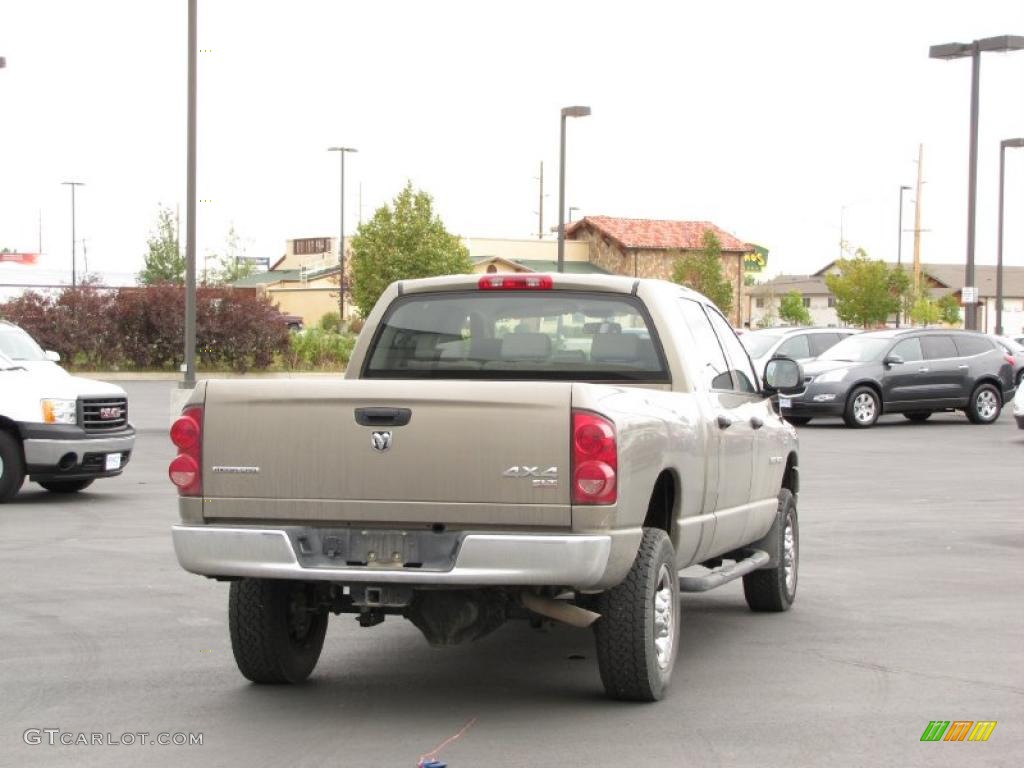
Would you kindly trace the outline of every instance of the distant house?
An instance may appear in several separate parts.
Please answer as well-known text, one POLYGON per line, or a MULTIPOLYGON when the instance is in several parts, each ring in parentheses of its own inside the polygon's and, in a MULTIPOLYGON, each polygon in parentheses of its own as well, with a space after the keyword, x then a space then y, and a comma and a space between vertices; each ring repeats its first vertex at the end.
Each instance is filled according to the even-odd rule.
POLYGON ((674 262, 684 253, 702 250, 705 231, 713 231, 721 244, 723 275, 733 287, 733 304, 730 320, 735 325, 741 325, 744 307, 743 265, 745 255, 754 251, 753 247, 709 222, 618 218, 603 216, 588 216, 569 225, 566 230, 566 239, 585 242, 589 245, 589 262, 612 274, 671 280, 674 262))
POLYGON ((788 293, 795 291, 801 296, 803 304, 811 316, 813 326, 836 327, 840 325, 834 309, 834 298, 822 275, 779 275, 773 279, 746 289, 747 308, 745 314, 753 328, 783 324, 779 317, 780 300, 788 293))

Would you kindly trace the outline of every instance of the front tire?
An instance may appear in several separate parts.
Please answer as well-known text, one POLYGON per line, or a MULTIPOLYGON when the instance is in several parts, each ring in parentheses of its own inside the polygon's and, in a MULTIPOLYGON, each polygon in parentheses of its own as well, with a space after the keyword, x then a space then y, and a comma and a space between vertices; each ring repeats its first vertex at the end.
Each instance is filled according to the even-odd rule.
POLYGON ((991 424, 997 420, 1001 412, 1002 403, 1000 394, 996 387, 988 383, 984 383, 977 386, 972 394, 966 413, 969 420, 972 424, 991 424))
POLYGON ((0 429, 0 503, 4 503, 15 496, 22 486, 25 476, 20 443, 9 433, 0 429))
POLYGON ((300 683, 310 675, 317 664, 323 645, 328 619, 326 611, 314 610, 311 586, 301 582, 260 579, 245 579, 231 583, 229 598, 229 629, 235 661, 241 673, 252 682, 265 684, 300 683))
POLYGON ((876 423, 880 415, 881 407, 879 397, 871 387, 862 386, 854 389, 849 396, 844 415, 844 420, 847 426, 853 428, 869 428, 876 423))
POLYGON ((779 495, 777 519, 767 538, 769 553, 776 563, 774 567, 753 571, 743 577, 744 595, 749 608, 756 612, 782 612, 788 610, 795 599, 798 577, 799 555, 799 534, 796 502, 790 490, 782 489, 779 495))
POLYGON ((60 494, 69 494, 78 492, 88 487, 93 483, 93 479, 81 479, 79 480, 63 480, 39 481, 39 485, 48 491, 60 494))
POLYGON ((623 582, 598 596, 597 609, 602 615, 595 625, 598 664, 603 685, 608 696, 615 699, 634 701, 656 701, 663 697, 669 684, 679 645, 679 588, 674 549, 666 531, 645 527, 639 549, 632 567, 623 582))

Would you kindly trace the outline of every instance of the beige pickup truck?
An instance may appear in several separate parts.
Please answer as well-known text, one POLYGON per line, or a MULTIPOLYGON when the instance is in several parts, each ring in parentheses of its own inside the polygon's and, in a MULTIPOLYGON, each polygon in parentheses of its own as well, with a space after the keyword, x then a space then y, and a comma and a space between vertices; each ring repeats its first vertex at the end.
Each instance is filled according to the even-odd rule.
POLYGON ((799 389, 803 375, 794 360, 773 359, 760 383, 747 354, 723 316, 705 297, 672 283, 608 276, 493 274, 404 281, 391 284, 367 319, 343 380, 201 381, 170 432, 178 451, 168 473, 178 489, 181 523, 172 529, 177 559, 187 571, 230 582, 229 625, 235 659, 244 677, 259 683, 301 682, 318 663, 329 614, 353 613, 364 628, 398 615, 411 620, 432 644, 447 645, 481 637, 511 618, 594 627, 600 676, 610 697, 652 701, 664 696, 679 649, 679 590, 701 591, 742 576, 747 604, 755 611, 786 611, 795 597, 798 561, 796 431, 779 417, 773 395, 799 389))

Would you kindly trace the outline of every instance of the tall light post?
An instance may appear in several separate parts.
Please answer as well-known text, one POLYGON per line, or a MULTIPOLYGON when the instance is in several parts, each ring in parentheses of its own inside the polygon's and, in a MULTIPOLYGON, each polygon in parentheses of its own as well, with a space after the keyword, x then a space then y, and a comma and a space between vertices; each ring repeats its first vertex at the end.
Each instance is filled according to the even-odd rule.
POLYGON ((61 184, 70 186, 71 192, 71 210, 72 270, 72 288, 76 287, 76 220, 75 190, 77 186, 84 186, 84 183, 80 182, 66 181, 61 184))
MULTIPOLYGON (((972 76, 970 113, 967 247, 965 277, 965 286, 975 288, 975 235, 977 172, 979 106, 980 62, 981 52, 1003 52, 1024 49, 1024 36, 1006 35, 976 40, 970 43, 950 43, 932 46, 928 49, 930 58, 947 60, 972 57, 972 76)), ((965 329, 977 331, 976 289, 973 302, 966 303, 965 312, 965 329)))
POLYGON ((335 146, 328 148, 328 151, 338 152, 340 156, 340 206, 339 261, 339 328, 344 319, 345 302, 344 298, 345 288, 345 235, 344 220, 345 164, 345 155, 350 152, 354 153, 359 150, 349 147, 335 146))
MULTIPOLYGON (((902 238, 903 233, 902 222, 904 205, 903 200, 904 192, 911 189, 909 186, 901 185, 899 189, 899 204, 898 227, 898 237, 897 264, 900 269, 902 265, 902 238)), ((899 328, 901 324, 901 313, 902 307, 898 305, 896 317, 896 327, 899 328)))
POLYGON ((561 274, 564 270, 565 208, 565 157, 566 135, 566 117, 583 117, 591 115, 591 108, 587 106, 562 107, 560 123, 560 159, 559 182, 559 217, 557 247, 557 271, 561 274))
POLYGON ((185 377, 178 387, 182 389, 195 389, 196 325, 196 191, 197 69, 197 0, 188 0, 187 25, 187 95, 186 222, 185 319, 185 377))
POLYGON ((1024 138, 1001 140, 1000 148, 998 234, 996 302, 996 313, 995 332, 998 336, 1003 334, 1002 318, 1003 304, 1003 241, 1004 207, 1005 152, 1006 148, 1024 148, 1024 138))

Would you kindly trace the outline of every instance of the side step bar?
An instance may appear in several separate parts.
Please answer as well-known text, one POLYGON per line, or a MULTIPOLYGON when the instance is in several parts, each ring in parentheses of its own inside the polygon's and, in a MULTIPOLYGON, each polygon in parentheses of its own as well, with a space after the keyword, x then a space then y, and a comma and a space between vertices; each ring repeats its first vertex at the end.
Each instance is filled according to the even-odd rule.
POLYGON ((684 592, 703 592, 743 576, 768 564, 770 557, 768 553, 760 550, 747 550, 746 557, 733 563, 724 564, 700 575, 683 575, 695 567, 688 568, 680 572, 679 579, 680 590, 684 592))

